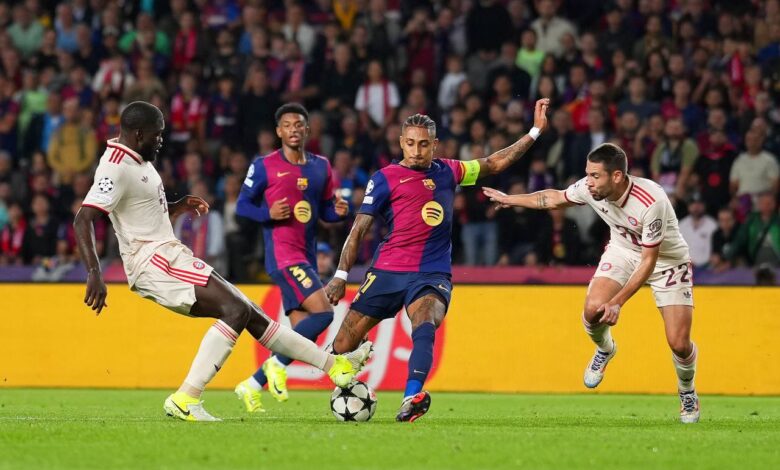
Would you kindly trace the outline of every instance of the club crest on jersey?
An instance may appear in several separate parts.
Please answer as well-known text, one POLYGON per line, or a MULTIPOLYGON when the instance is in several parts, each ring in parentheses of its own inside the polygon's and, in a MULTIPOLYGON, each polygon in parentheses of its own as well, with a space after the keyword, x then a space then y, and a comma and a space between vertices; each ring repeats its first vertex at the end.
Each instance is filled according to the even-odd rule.
POLYGON ((308 178, 302 177, 297 179, 297 188, 302 191, 308 188, 308 178))
POLYGON ((426 188, 430 190, 435 190, 436 186, 434 181, 432 180, 434 179, 423 179, 423 183, 426 188))
POLYGON ((612 264, 608 262, 604 262, 600 267, 601 271, 608 271, 612 268, 612 264))
POLYGON ((293 211, 296 220, 304 224, 310 221, 312 214, 311 207, 307 200, 302 200, 295 204, 293 211))
POLYGON ((196 269, 200 270, 205 268, 205 263, 201 261, 197 261, 193 262, 193 267, 196 269))
POLYGON ((434 227, 439 225, 443 222, 444 218, 444 211, 442 207, 438 202, 434 201, 430 201, 424 205, 422 209, 421 214, 423 221, 428 225, 434 227))
POLYGON ((629 223, 633 226, 637 226, 638 225, 638 221, 633 217, 629 216, 628 219, 629 223))

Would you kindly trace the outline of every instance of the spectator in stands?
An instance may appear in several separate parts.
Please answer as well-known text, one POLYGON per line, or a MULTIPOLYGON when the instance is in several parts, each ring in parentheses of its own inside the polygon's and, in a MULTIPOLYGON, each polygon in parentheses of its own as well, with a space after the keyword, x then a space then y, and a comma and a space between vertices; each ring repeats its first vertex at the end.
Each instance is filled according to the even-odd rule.
POLYGON ((566 34, 571 34, 575 39, 577 33, 573 24, 568 20, 556 15, 557 11, 558 5, 554 0, 535 0, 535 6, 539 14, 539 18, 532 22, 531 27, 536 33, 538 40, 538 47, 542 52, 556 56, 560 56, 563 51, 561 45, 561 39, 566 34))
POLYGON ((63 113, 64 123, 53 133, 47 153, 47 162, 54 171, 59 184, 71 184, 74 174, 85 171, 91 167, 97 157, 97 141, 95 132, 90 122, 86 122, 76 97, 66 99, 63 105, 63 113))
POLYGON ((312 26, 307 23, 306 14, 304 8, 299 3, 294 3, 286 8, 286 20, 282 28, 282 31, 287 41, 294 41, 300 46, 300 50, 305 58, 310 58, 315 45, 316 37, 316 32, 312 26))
MULTIPOLYGON (((456 195, 455 209, 462 228, 461 234, 465 265, 473 265, 493 266, 498 260, 498 227, 496 221, 496 209, 484 195, 479 187, 465 187, 461 193, 456 195)), ((471 144, 470 159, 478 159, 486 156, 486 150, 484 144, 471 144)), ((495 183, 497 178, 494 176, 483 179, 480 184, 488 186, 495 183)))
MULTIPOLYGON (((207 214, 196 217, 186 214, 179 216, 174 223, 174 235, 191 249, 195 257, 202 259, 212 266, 220 266, 224 269, 225 234, 222 215, 216 208, 212 207, 207 214)), ((214 200, 208 189, 207 183, 203 181, 197 181, 192 186, 190 193, 205 200, 208 204, 213 205, 214 200)))
POLYGON ((780 217, 777 212, 775 194, 771 192, 762 192, 757 197, 757 210, 751 214, 739 230, 729 252, 729 258, 733 260, 737 257, 744 257, 749 266, 757 266, 766 263, 775 267, 780 267, 780 217))
POLYGON ((321 241, 316 244, 317 262, 317 270, 318 274, 322 280, 329 280, 335 272, 335 259, 333 250, 327 242, 321 241))
POLYGON ((197 84, 195 76, 188 72, 183 72, 180 77, 179 84, 179 90, 172 98, 170 106, 171 122, 170 144, 175 145, 174 155, 180 154, 189 141, 193 141, 198 144, 198 148, 203 149, 205 144, 206 130, 207 102, 197 93, 197 84))
POLYGON ((778 183, 780 175, 780 167, 776 156, 762 149, 764 136, 759 129, 749 129, 745 135, 745 144, 746 150, 737 157, 731 169, 730 176, 731 192, 740 199, 744 207, 749 207, 759 194, 767 191, 776 195, 778 191, 778 183))
POLYGON ((537 48, 537 36, 534 29, 530 28, 524 30, 521 35, 521 48, 517 51, 516 65, 527 72, 535 83, 541 74, 541 67, 545 56, 545 52, 537 48))
POLYGON ((23 261, 22 254, 25 238, 27 223, 23 210, 20 204, 16 202, 12 202, 7 206, 8 221, 0 230, 0 266, 5 265, 20 265, 23 261))
POLYGON ((339 117, 353 106, 360 83, 356 66, 353 61, 351 49, 347 43, 340 42, 334 47, 332 63, 328 64, 323 72, 320 84, 323 103, 323 109, 327 114, 330 122, 336 122, 339 117))
POLYGON ((31 208, 31 215, 26 228, 22 244, 21 256, 26 264, 38 264, 45 258, 54 256, 56 252, 57 236, 59 224, 50 210, 50 204, 47 197, 41 194, 37 194, 32 197, 31 208))
POLYGON ((694 266, 698 268, 706 267, 710 260, 712 252, 712 238, 718 227, 716 220, 707 214, 705 202, 700 194, 695 193, 688 202, 688 215, 679 221, 679 230, 689 247, 691 260, 694 266))
POLYGON ((702 197, 706 204, 711 214, 717 213, 718 209, 727 205, 731 199, 729 183, 731 168, 736 158, 736 148, 729 142, 726 134, 722 129, 712 128, 706 135, 706 143, 699 145, 701 153, 694 167, 694 173, 698 179, 702 197))
POLYGON ((33 18, 27 6, 23 4, 15 5, 13 13, 14 21, 8 28, 7 31, 14 45, 26 60, 37 52, 42 42, 44 31, 43 26, 33 18))
POLYGON ((565 211, 561 209, 549 211, 549 216, 540 218, 540 225, 535 227, 536 239, 534 251, 537 255, 538 261, 544 264, 561 265, 574 265, 579 264, 582 247, 575 221, 565 216, 565 211))
POLYGON ((688 189, 688 181, 699 154, 698 148, 693 140, 687 137, 685 126, 680 118, 673 118, 666 121, 664 129, 664 139, 656 148, 652 155, 650 164, 652 179, 661 185, 669 195, 674 195, 679 199, 683 199, 688 189))
POLYGON ((360 112, 360 120, 362 128, 366 130, 377 129, 383 129, 395 119, 397 109, 401 102, 398 89, 395 83, 385 78, 381 62, 377 60, 371 60, 368 65, 367 74, 367 80, 358 88, 355 104, 355 109, 360 112))
POLYGON ((739 226, 736 221, 733 210, 728 207, 723 207, 718 212, 718 229, 713 233, 712 238, 711 256, 709 266, 713 270, 720 272, 730 268, 731 264, 729 259, 729 255, 738 232, 739 226))
POLYGON ((660 108, 658 104, 648 100, 646 96, 647 89, 645 79, 640 76, 635 76, 629 79, 628 92, 628 97, 619 104, 617 109, 618 115, 628 111, 633 111, 644 121, 654 114, 660 113, 660 108))
POLYGON ((64 121, 62 114, 60 94, 54 93, 49 93, 46 99, 46 109, 43 113, 34 115, 25 134, 25 141, 23 154, 23 158, 27 159, 31 157, 34 152, 39 151, 47 152, 52 137, 64 121))

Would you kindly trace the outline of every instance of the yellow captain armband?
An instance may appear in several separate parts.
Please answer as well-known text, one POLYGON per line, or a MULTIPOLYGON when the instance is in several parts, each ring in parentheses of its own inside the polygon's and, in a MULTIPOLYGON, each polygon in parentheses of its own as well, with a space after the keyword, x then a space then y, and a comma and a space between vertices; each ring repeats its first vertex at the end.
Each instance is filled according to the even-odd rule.
POLYGON ((463 178, 459 184, 462 186, 470 186, 475 184, 479 176, 480 170, 480 165, 479 161, 475 160, 469 160, 460 162, 463 168, 464 172, 463 178))

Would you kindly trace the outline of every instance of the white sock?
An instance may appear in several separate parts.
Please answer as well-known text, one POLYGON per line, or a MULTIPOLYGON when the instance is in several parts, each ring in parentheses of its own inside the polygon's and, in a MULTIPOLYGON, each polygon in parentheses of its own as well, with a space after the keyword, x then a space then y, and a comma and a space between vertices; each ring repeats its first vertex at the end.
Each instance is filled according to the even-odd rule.
POLYGON ((611 353, 614 347, 614 343, 611 334, 609 325, 603 324, 599 324, 593 325, 586 320, 583 313, 582 321, 585 329, 592 340, 597 346, 600 351, 607 353, 611 353))
POLYGON ((248 385, 255 390, 260 391, 262 391, 263 387, 254 377, 255 376, 250 376, 248 380, 248 385))
POLYGON ((288 357, 292 359, 301 361, 314 366, 321 370, 327 371, 333 364, 333 356, 318 348, 316 344, 291 329, 276 322, 272 321, 267 328, 265 332, 258 341, 264 346, 274 352, 288 357))
POLYGON ((680 391, 685 392, 694 390, 695 386, 694 381, 696 368, 697 352, 697 346, 692 341, 692 350, 688 357, 684 358, 680 358, 676 354, 672 354, 673 361, 678 379, 678 387, 680 391))
POLYGON ((198 351, 192 363, 190 370, 183 383, 188 386, 190 390, 196 390, 201 393, 205 387, 222 367, 227 358, 231 353, 237 339, 238 335, 234 330, 221 320, 218 320, 205 334, 198 351))

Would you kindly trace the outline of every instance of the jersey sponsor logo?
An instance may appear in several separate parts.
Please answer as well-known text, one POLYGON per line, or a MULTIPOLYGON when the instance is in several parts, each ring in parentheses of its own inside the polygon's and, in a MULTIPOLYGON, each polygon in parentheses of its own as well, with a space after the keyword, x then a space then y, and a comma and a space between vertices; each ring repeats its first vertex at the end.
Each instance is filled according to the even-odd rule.
POLYGON ((648 239, 654 239, 658 237, 660 233, 662 227, 662 223, 661 219, 656 219, 648 225, 648 239))
POLYGON ((255 170, 254 165, 250 165, 250 166, 247 173, 247 178, 251 178, 254 174, 255 170))
POLYGON ((276 175, 278 177, 282 177, 287 175, 291 173, 289 171, 287 172, 277 172, 276 175))
POLYGON ((633 226, 637 226, 638 224, 638 220, 633 217, 629 216, 628 219, 629 223, 633 226))
POLYGON ((424 179, 423 182, 424 186, 428 189, 431 190, 435 190, 436 186, 434 181, 432 180, 434 179, 424 179))
POLYGON ((297 179, 297 188, 302 191, 308 188, 308 178, 302 177, 297 179))
POLYGON ((611 268, 612 270, 612 264, 608 262, 604 262, 600 267, 600 270, 603 271, 609 271, 611 268))
POLYGON ((100 179, 96 187, 103 193, 108 193, 114 190, 114 183, 112 179, 108 177, 104 177, 100 179))
POLYGON ((143 176, 141 179, 141 180, 143 183, 147 183, 148 181, 148 176, 143 176))
POLYGON ((442 207, 438 202, 434 201, 430 201, 424 205, 422 209, 421 214, 423 221, 428 225, 434 227, 439 225, 443 222, 444 218, 444 211, 442 207))
POLYGON ((311 220, 312 212, 310 204, 306 200, 302 200, 295 204, 293 212, 296 219, 297 220, 302 223, 306 223, 311 220))
POLYGON ((413 180, 416 177, 410 177, 406 178, 403 178, 399 180, 399 184, 402 184, 409 181, 413 180))
POLYGON ((365 196, 363 200, 363 204, 370 205, 373 203, 373 196, 365 196))
POLYGON ((609 210, 603 207, 600 207, 599 210, 606 214, 610 213, 609 212, 609 210))
POLYGON ((193 267, 196 269, 200 270, 205 268, 205 263, 201 261, 197 261, 193 262, 193 267))
POLYGON ((374 184, 373 180, 369 180, 368 184, 367 185, 365 193, 366 195, 370 194, 373 190, 374 188, 374 184))

